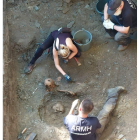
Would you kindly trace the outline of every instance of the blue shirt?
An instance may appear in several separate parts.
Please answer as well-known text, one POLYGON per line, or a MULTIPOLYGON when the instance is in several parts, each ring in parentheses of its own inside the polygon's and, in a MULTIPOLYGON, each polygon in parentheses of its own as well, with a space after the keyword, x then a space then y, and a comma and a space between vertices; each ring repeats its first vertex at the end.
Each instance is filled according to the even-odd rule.
POLYGON ((101 123, 100 125, 98 118, 97 120, 97 117, 93 117, 81 118, 80 116, 76 115, 70 115, 66 116, 64 119, 63 117, 63 122, 65 126, 66 126, 68 130, 70 135, 70 139, 73 140, 96 140, 96 129, 100 128, 101 127, 101 123))

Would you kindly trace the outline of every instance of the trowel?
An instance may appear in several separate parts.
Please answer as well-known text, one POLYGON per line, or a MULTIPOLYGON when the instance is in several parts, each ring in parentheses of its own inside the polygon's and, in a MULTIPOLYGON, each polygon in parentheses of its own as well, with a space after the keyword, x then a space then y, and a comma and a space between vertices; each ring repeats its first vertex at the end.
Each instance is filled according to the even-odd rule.
POLYGON ((17 138, 20 139, 23 135, 23 134, 27 129, 26 127, 18 136, 17 138))

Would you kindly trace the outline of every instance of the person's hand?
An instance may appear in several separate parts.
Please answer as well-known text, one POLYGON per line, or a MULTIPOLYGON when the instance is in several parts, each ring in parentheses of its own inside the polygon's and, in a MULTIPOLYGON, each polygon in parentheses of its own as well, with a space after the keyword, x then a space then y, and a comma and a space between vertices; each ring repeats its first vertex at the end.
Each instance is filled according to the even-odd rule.
POLYGON ((68 59, 63 59, 63 61, 65 64, 68 63, 68 59))
POLYGON ((78 99, 74 100, 71 107, 73 110, 78 106, 79 108, 80 101, 81 100, 78 99))
POLYGON ((64 76, 65 78, 68 82, 72 80, 71 79, 69 75, 65 74, 64 76))
POLYGON ((114 29, 114 25, 116 25, 109 19, 105 20, 104 19, 103 26, 107 29, 114 29))

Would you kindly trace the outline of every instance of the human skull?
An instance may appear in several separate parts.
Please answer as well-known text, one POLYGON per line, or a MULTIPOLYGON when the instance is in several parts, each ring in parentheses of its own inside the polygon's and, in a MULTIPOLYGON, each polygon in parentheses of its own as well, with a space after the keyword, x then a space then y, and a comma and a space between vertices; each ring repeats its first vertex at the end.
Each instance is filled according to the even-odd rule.
POLYGON ((53 107, 54 112, 62 112, 63 114, 64 110, 64 106, 60 103, 56 103, 53 107))
POLYGON ((52 90, 55 86, 55 85, 54 81, 50 78, 46 78, 48 79, 45 79, 44 84, 48 90, 52 90))

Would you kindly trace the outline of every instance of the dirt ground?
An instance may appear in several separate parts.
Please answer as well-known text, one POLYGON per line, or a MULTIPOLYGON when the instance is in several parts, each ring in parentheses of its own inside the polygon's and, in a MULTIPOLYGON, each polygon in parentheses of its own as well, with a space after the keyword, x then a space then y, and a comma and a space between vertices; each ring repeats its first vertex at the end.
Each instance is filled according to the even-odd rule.
POLYGON ((38 134, 35 140, 69 140, 69 135, 62 121, 63 117, 67 115, 73 100, 78 98, 82 100, 89 97, 93 102, 95 107, 91 113, 91 115, 97 116, 103 106, 107 96, 107 89, 119 86, 124 86, 127 91, 126 93, 120 95, 117 105, 112 114, 111 120, 105 129, 100 139, 101 140, 116 140, 119 135, 123 134, 126 140, 136 140, 137 136, 137 79, 137 42, 132 40, 132 41, 128 48, 122 52, 118 52, 117 49, 118 44, 112 39, 108 39, 105 35, 106 34, 101 21, 101 16, 96 11, 96 0, 72 0, 74 1, 66 0, 39 0, 41 1, 33 0, 32 1, 26 0, 25 1, 19 0, 7 0, 6 10, 9 28, 10 42, 12 50, 11 54, 15 65, 14 68, 16 76, 16 80, 14 81, 17 86, 15 93, 17 96, 17 101, 16 105, 17 111, 17 136, 26 126, 27 130, 21 139, 22 140, 31 132, 38 134), (24 70, 28 63, 31 59, 39 45, 39 43, 43 42, 51 30, 61 27, 65 27, 73 20, 72 31, 77 31, 83 28, 89 31, 93 37, 90 50, 81 53, 83 54, 78 59, 82 65, 78 67, 76 61, 73 59, 66 64, 60 59, 60 65, 71 77, 76 82, 72 83, 67 83, 64 78, 56 69, 53 61, 46 51, 43 54, 36 62, 37 66, 30 75, 24 75, 24 70), (52 78, 57 85, 54 91, 50 92, 47 92, 44 86, 44 80, 47 78, 52 78), (62 103, 65 109, 65 112, 55 112, 52 108, 53 105, 58 102, 62 103), (71 91, 77 93, 77 95, 73 96, 57 91, 58 89, 71 91))

